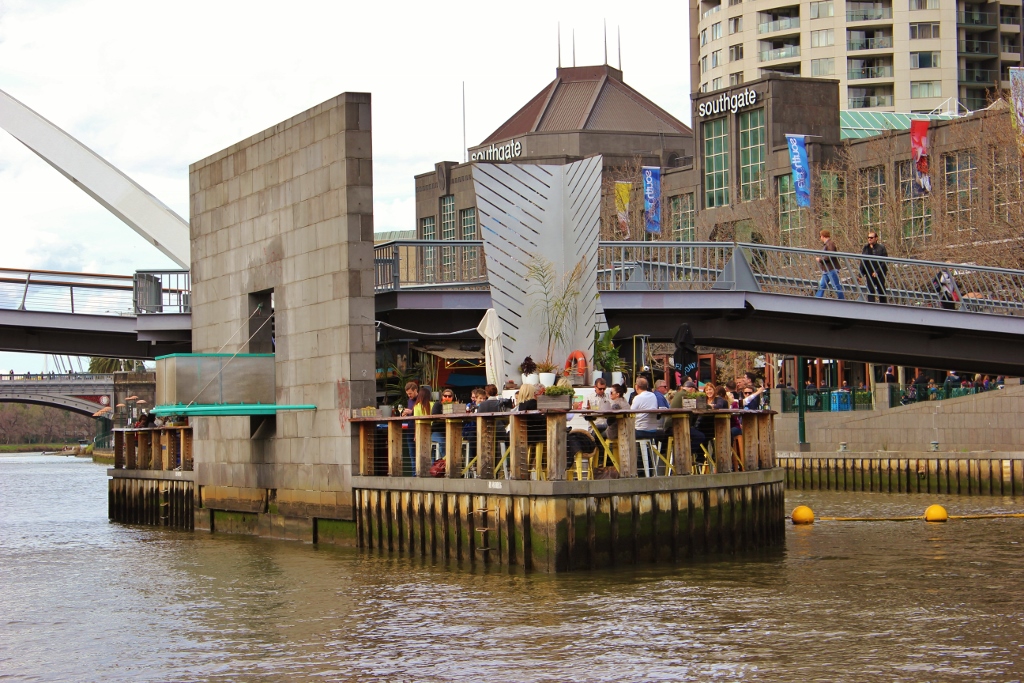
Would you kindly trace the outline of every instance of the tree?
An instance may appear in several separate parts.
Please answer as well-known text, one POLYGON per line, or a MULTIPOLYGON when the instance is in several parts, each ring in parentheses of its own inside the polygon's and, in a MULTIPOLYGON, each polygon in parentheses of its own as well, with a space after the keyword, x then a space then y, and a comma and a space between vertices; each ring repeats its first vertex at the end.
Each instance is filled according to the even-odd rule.
POLYGON ((135 372, 144 370, 144 365, 142 361, 130 359, 120 359, 100 357, 91 357, 89 363, 88 372, 96 374, 109 374, 117 372, 135 372))

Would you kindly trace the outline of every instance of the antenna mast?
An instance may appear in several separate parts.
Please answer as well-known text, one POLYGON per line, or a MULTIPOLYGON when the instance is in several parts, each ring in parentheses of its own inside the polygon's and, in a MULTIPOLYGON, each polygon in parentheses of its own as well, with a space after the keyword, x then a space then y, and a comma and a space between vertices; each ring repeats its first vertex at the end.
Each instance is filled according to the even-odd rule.
POLYGON ((465 80, 462 83, 462 104, 463 142, 464 164, 468 159, 468 153, 466 143, 466 110, 465 87, 465 80))
POLYGON ((575 43, 575 32, 573 28, 572 35, 572 49, 573 63, 573 67, 576 67, 575 43))
POLYGON ((622 71, 621 48, 621 28, 620 25, 617 29, 618 54, 619 70, 622 71))
POLYGON ((607 37, 607 22, 606 17, 603 21, 603 29, 604 61, 605 65, 608 65, 608 60, 607 37))
POLYGON ((557 37, 558 61, 558 68, 561 68, 561 58, 560 35, 560 21, 557 25, 558 36, 557 37))

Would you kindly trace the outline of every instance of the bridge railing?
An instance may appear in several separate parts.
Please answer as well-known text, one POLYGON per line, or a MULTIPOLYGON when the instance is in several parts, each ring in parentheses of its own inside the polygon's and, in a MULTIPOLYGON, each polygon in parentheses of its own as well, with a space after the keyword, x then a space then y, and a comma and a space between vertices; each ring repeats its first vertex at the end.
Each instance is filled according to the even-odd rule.
POLYGON ((0 373, 0 382, 20 382, 25 381, 62 384, 67 383, 113 383, 114 374, 96 373, 57 373, 53 372, 43 373, 16 373, 12 371, 7 373, 0 373))
POLYGON ((0 309, 102 315, 132 315, 132 276, 8 268, 0 270, 0 309))
POLYGON ((484 262, 483 242, 470 240, 400 240, 374 245, 375 291, 382 292, 415 289, 484 289, 488 287, 486 266, 484 262))
POLYGON ((136 315, 158 313, 191 313, 191 285, 190 270, 140 270, 135 273, 133 284, 133 309, 136 315))
MULTIPOLYGON (((600 291, 646 290, 665 291, 707 290, 718 288, 742 287, 743 272, 763 292, 799 296, 815 296, 823 272, 818 259, 827 255, 819 250, 742 243, 710 242, 600 242, 598 249, 598 287, 600 291), (728 265, 737 249, 744 263, 728 265)), ((1006 315, 1024 315, 1024 272, 982 266, 833 252, 827 256, 834 261, 845 298, 914 307, 934 307, 1006 315)), ((484 289, 488 288, 482 241, 404 240, 375 245, 376 292, 422 289, 484 289)))

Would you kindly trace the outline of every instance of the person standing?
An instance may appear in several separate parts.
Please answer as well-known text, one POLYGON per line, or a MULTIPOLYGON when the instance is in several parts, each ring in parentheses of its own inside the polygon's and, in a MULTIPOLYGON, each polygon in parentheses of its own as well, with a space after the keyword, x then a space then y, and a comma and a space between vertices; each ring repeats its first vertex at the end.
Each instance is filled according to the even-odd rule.
MULTIPOLYGON (((823 297, 827 286, 831 286, 836 291, 838 299, 845 299, 838 272, 839 266, 839 260, 833 256, 815 257, 822 271, 822 275, 815 296, 819 298, 823 297)), ((824 252, 839 252, 831 238, 831 232, 827 229, 822 229, 819 233, 824 252)))
MULTIPOLYGON (((867 302, 876 302, 876 296, 879 303, 887 304, 886 285, 887 264, 883 261, 875 261, 866 259, 861 262, 860 269, 861 276, 865 278, 868 291, 867 302)), ((868 256, 888 257, 887 249, 879 240, 876 231, 870 231, 867 236, 868 243, 862 248, 862 254, 868 256)))

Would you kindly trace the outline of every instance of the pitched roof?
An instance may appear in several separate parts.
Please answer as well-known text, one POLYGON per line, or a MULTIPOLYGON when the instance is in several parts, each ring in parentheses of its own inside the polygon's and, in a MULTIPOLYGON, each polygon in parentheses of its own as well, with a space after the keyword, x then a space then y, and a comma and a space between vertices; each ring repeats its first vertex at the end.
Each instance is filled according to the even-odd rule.
POLYGON ((557 68, 556 78, 480 144, 484 145, 532 132, 565 131, 583 130, 693 135, 690 128, 622 81, 622 71, 606 65, 596 66, 557 68))

